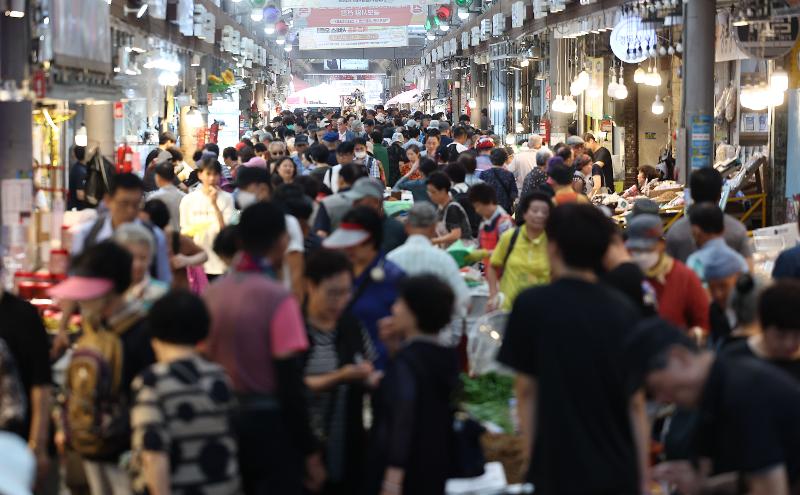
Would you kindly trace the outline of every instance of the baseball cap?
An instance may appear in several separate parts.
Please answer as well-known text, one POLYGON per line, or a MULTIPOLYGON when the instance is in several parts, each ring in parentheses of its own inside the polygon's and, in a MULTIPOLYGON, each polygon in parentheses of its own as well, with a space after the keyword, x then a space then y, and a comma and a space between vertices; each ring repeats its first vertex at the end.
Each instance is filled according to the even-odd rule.
POLYGON ((429 227, 436 224, 438 221, 438 216, 436 208, 431 203, 426 201, 427 202, 419 202, 414 204, 409 211, 407 217, 407 224, 413 227, 429 227))
POLYGON ((580 136, 574 135, 573 136, 569 136, 566 140, 566 144, 570 146, 585 144, 585 142, 580 136))
POLYGON ((494 145, 493 141, 489 138, 482 138, 480 139, 479 139, 476 145, 476 149, 480 150, 483 149, 490 149, 494 147, 494 145))
POLYGON ((660 211, 659 205, 652 200, 648 198, 641 198, 634 201, 633 207, 631 213, 631 217, 634 217, 643 214, 659 215, 660 211))
POLYGON ((329 131, 323 136, 322 140, 328 142, 335 142, 339 140, 339 136, 338 132, 333 131, 329 131))
POLYGON ((384 193, 384 186, 379 180, 367 177, 362 177, 355 182, 351 189, 342 194, 346 197, 354 201, 357 201, 366 197, 370 197, 379 199, 383 199, 384 193))
POLYGON ((643 320, 636 325, 624 340, 623 345, 623 365, 627 373, 629 390, 631 392, 641 387, 647 374, 653 369, 653 360, 674 345, 680 345, 692 350, 696 350, 696 345, 685 333, 661 318, 654 317, 643 320))
POLYGON ((3 431, 0 435, 0 449, 3 453, 3 461, 0 465, 0 489, 4 495, 31 495, 35 472, 35 461, 26 443, 18 436, 12 433, 3 431))
POLYGON ((713 245, 709 248, 707 261, 704 267, 704 273, 706 281, 717 280, 723 279, 739 273, 747 272, 748 268, 744 259, 735 251, 725 244, 713 245))
POLYGON ((308 136, 304 134, 301 134, 296 136, 294 142, 295 146, 300 145, 307 145, 309 144, 309 140, 308 136))
POLYGON ((442 131, 449 130, 451 126, 450 125, 447 121, 439 121, 438 126, 439 130, 442 131))
POLYGON ((331 249, 339 249, 353 247, 363 243, 369 239, 371 235, 364 227, 359 224, 355 223, 342 222, 336 230, 328 237, 323 240, 323 247, 331 249))
POLYGON ((391 138, 391 143, 398 142, 403 142, 403 137, 402 133, 394 133, 391 138))
POLYGON ((409 128, 414 127, 418 127, 418 123, 413 119, 408 119, 406 123, 406 127, 409 128))
POLYGON ((660 241, 664 234, 662 220, 658 215, 648 214, 641 214, 636 216, 628 222, 626 248, 634 250, 651 250, 660 241))
POLYGON ((427 128, 428 130, 433 129, 439 129, 440 123, 438 120, 431 120, 427 128))

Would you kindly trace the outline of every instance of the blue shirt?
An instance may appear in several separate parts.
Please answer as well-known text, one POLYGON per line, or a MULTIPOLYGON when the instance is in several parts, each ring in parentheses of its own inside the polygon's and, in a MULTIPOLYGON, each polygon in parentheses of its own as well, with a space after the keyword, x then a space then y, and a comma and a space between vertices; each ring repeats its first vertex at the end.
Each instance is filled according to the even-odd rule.
POLYGON ((415 203, 423 201, 430 201, 427 190, 427 179, 425 178, 412 180, 407 178, 401 178, 394 186, 393 190, 407 190, 411 192, 415 203))
POLYGON ((391 307, 394 303, 398 295, 398 284, 405 276, 403 270, 390 261, 385 260, 385 256, 382 252, 364 271, 361 275, 354 280, 354 294, 360 294, 358 298, 352 305, 352 312, 361 322, 369 333, 378 355, 375 365, 376 369, 384 370, 388 362, 388 355, 387 350, 380 338, 378 332, 378 320, 391 315, 391 307), (382 280, 371 279, 373 269, 380 266, 383 270, 383 276, 382 280), (364 283, 368 284, 363 291, 358 290, 364 283))
POLYGON ((790 278, 796 278, 800 279, 800 244, 798 246, 784 250, 778 257, 775 263, 772 275, 773 279, 790 278))

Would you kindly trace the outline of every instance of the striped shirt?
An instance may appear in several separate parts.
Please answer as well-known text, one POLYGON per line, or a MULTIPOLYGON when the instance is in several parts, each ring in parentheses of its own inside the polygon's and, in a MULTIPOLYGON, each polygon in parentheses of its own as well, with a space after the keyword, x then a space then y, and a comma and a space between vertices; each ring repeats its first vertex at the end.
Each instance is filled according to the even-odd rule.
POLYGON ((229 414, 233 398, 227 377, 220 366, 195 355, 177 361, 154 364, 135 379, 132 387, 136 398, 131 412, 134 482, 134 490, 138 493, 147 493, 142 465, 142 455, 144 451, 164 452, 170 457, 170 491, 173 495, 201 493, 209 495, 231 495, 240 493, 236 442, 230 429, 229 414))

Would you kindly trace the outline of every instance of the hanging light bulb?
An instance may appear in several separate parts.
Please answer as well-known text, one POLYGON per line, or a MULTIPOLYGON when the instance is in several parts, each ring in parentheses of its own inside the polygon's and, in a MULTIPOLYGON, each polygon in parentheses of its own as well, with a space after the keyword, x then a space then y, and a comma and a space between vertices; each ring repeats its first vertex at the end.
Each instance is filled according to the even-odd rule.
POLYGON ((445 32, 449 31, 450 27, 450 25, 444 22, 443 21, 440 25, 439 23, 439 29, 444 32, 445 32))
POLYGON ((647 78, 647 74, 644 69, 640 66, 641 67, 638 67, 634 73, 634 82, 637 84, 642 84, 646 82, 647 78))
POLYGON ((432 31, 428 31, 427 35, 426 33, 426 38, 430 41, 431 41, 435 40, 436 36, 435 35, 432 31))
POLYGON ((75 146, 84 147, 88 146, 88 135, 86 126, 82 123, 79 129, 75 132, 74 140, 75 146))
POLYGON ((264 29, 265 34, 270 35, 274 34, 275 32, 275 25, 273 24, 267 24, 264 29))
POLYGON ((601 96, 602 96, 602 87, 598 86, 596 82, 593 78, 588 89, 587 90, 587 95, 591 98, 597 98, 601 96))
POLYGON ((589 87, 590 79, 590 74, 584 69, 577 75, 577 80, 580 84, 583 90, 587 89, 589 87))
POLYGON ((607 93, 608 97, 613 98, 618 88, 618 85, 612 73, 611 81, 608 86, 607 93))
POLYGON ((788 88, 789 82, 788 73, 784 70, 779 68, 774 71, 773 72, 770 77, 770 88, 777 92, 785 92, 788 88))
POLYGON ((286 44, 284 47, 284 49, 287 53, 292 51, 293 47, 293 45, 291 44, 286 44))
POLYGON ((470 109, 474 109, 477 108, 477 101, 474 99, 476 98, 470 98, 468 104, 468 105, 470 109))
POLYGON ((261 8, 254 8, 251 10, 250 17, 254 22, 259 22, 264 19, 263 18, 263 9, 261 8))
POLYGON ((276 44, 280 45, 284 45, 286 40, 283 38, 279 38, 277 39, 276 40, 276 44))
POLYGON ((774 107, 783 105, 784 101, 784 91, 776 91, 771 89, 767 91, 767 101, 769 106, 774 107))
POLYGON ((664 105, 658 93, 656 93, 655 99, 651 107, 651 110, 654 115, 662 115, 664 112, 664 105))
POLYGON ((562 112, 564 100, 563 101, 563 96, 559 94, 556 97, 551 105, 551 109, 555 112, 562 112))
POLYGON ((468 19, 470 14, 469 14, 468 10, 463 8, 459 8, 457 16, 458 14, 459 19, 464 20, 468 19))
POLYGON ((520 62, 520 66, 523 67, 528 67, 530 63, 529 59, 526 58, 522 58, 520 62))
POLYGON ((616 90, 614 94, 614 99, 619 100, 625 100, 628 95, 628 89, 624 84, 622 76, 620 76, 618 84, 616 90))
POLYGON ((576 79, 571 83, 570 88, 570 94, 573 96, 579 96, 582 92, 583 91, 581 87, 580 82, 576 79))
POLYGON ((577 103, 575 99, 571 95, 567 97, 566 96, 565 101, 564 109, 565 113, 573 114, 577 109, 577 103))
POLYGON ((158 84, 162 86, 166 86, 173 87, 178 85, 180 81, 179 82, 179 77, 175 72, 167 71, 162 71, 158 77, 158 84))

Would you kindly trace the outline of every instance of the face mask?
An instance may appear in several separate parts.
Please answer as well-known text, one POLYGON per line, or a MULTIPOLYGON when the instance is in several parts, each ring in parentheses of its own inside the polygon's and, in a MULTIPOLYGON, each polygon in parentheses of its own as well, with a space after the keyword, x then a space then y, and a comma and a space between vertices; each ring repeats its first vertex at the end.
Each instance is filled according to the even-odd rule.
POLYGON ((657 251, 649 252, 634 251, 631 254, 634 263, 636 263, 642 270, 646 272, 652 268, 657 264, 660 255, 657 251))
POLYGON ((246 191, 239 190, 237 196, 237 202, 241 210, 243 210, 257 201, 256 195, 254 193, 246 191))
POLYGON ((355 157, 358 159, 362 159, 367 157, 367 152, 365 151, 361 151, 363 152, 355 152, 355 157))

